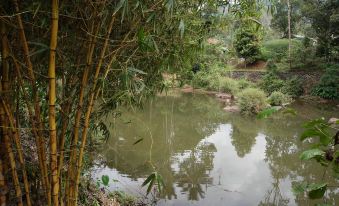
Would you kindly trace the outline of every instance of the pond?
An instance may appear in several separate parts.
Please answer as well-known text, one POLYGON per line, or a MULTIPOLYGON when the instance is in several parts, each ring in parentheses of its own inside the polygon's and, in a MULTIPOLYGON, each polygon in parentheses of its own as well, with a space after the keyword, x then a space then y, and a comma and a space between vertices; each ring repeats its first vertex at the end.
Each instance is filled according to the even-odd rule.
MULTIPOLYGON (((118 190, 138 196, 144 197, 144 201, 148 201, 145 197, 146 188, 140 187, 146 177, 154 171, 153 166, 162 175, 165 183, 164 193, 159 198, 156 205, 227 205, 231 206, 256 205, 313 205, 319 201, 310 200, 306 197, 295 197, 292 191, 292 182, 301 181, 317 182, 322 181, 324 169, 315 162, 298 160, 300 153, 304 146, 298 139, 302 131, 302 124, 310 118, 327 117, 339 113, 338 108, 331 106, 312 105, 301 102, 296 102, 291 106, 298 112, 297 116, 278 114, 263 120, 224 111, 221 103, 213 97, 205 95, 175 93, 175 95, 157 97, 148 101, 142 110, 138 109, 119 109, 123 115, 117 117, 109 116, 106 121, 111 124, 110 128, 111 136, 99 152, 98 164, 92 168, 91 173, 94 179, 107 174, 111 180, 109 190, 118 190), (139 139, 143 139, 139 143, 133 144, 139 139)), ((339 205, 339 190, 335 187, 330 187, 326 194, 326 202, 339 205)), ((327 172, 324 179, 331 186, 339 186, 338 182, 327 172)), ((148 195, 149 201, 152 196, 148 195)))

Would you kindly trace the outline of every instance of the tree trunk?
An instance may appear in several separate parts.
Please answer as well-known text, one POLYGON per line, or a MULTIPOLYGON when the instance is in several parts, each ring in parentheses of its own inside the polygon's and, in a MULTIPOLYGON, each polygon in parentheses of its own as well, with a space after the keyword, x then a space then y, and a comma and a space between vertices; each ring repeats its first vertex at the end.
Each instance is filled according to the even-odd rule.
POLYGON ((291 9, 290 0, 287 0, 288 12, 288 36, 289 40, 288 49, 288 57, 289 65, 289 69, 291 69, 291 9))

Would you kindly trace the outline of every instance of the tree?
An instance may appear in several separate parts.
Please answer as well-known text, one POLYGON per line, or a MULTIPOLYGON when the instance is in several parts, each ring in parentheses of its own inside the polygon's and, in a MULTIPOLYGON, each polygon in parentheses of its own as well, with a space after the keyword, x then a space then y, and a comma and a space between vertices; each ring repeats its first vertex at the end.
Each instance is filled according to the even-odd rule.
POLYGON ((282 38, 287 38, 288 36, 289 30, 288 17, 290 16, 290 22, 291 34, 295 34, 297 29, 296 27, 300 20, 301 20, 300 1, 294 0, 286 0, 282 1, 279 1, 274 4, 275 8, 275 12, 273 13, 271 23, 271 27, 281 33, 282 38), (290 15, 288 13, 289 9, 290 11, 290 15), (290 5, 290 10, 288 6, 288 5, 290 5))
POLYGON ((339 21, 338 14, 339 16, 339 1, 335 0, 326 0, 322 1, 314 0, 303 0, 302 9, 302 14, 306 21, 310 22, 311 24, 318 42, 317 43, 317 55, 321 57, 325 57, 327 61, 338 61, 339 45, 339 29, 338 25, 339 21))
POLYGON ((245 62, 250 64, 255 62, 258 58, 260 53, 259 47, 260 48, 259 42, 258 38, 253 30, 247 29, 239 29, 237 33, 235 39, 234 46, 238 56, 245 59, 245 62))

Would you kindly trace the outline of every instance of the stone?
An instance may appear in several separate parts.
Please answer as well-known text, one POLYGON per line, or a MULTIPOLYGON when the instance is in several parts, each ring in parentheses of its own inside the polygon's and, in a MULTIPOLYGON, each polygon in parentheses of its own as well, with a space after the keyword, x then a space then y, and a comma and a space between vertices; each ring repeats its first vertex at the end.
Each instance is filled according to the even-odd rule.
POLYGON ((223 111, 232 112, 240 112, 240 108, 236 105, 232 105, 234 106, 227 106, 223 108, 225 110, 223 111))
POLYGON ((218 98, 225 99, 231 99, 232 97, 232 95, 223 93, 218 93, 220 94, 216 94, 217 99, 218 98))
POLYGON ((338 118, 335 118, 333 117, 328 120, 328 124, 336 124, 339 120, 338 118))

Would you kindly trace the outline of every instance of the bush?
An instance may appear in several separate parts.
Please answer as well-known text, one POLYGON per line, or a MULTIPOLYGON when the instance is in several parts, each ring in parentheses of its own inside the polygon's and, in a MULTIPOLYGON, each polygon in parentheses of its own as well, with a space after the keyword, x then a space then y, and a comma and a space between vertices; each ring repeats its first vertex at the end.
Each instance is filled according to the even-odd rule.
POLYGON ((339 64, 335 65, 334 65, 327 68, 325 73, 322 76, 318 85, 313 88, 311 93, 314 95, 319 96, 325 99, 339 99, 339 64))
POLYGON ((267 101, 265 92, 259 89, 253 88, 247 88, 238 94, 238 104, 241 111, 246 114, 256 114, 267 107, 267 101))
POLYGON ((264 75, 262 79, 259 83, 259 87, 265 91, 266 93, 270 94, 275 91, 280 91, 281 89, 284 85, 284 81, 280 79, 278 75, 275 72, 271 71, 264 75))
POLYGON ((303 85, 303 81, 299 78, 296 76, 295 76, 290 79, 286 81, 285 81, 284 85, 281 89, 281 91, 282 93, 290 95, 293 99, 294 98, 301 96, 304 92, 303 85))
POLYGON ((251 82, 243 78, 241 79, 239 79, 238 82, 238 88, 241 90, 245 89, 249 87, 254 87, 254 84, 251 82))
POLYGON ((246 62, 250 64, 253 63, 259 59, 260 57, 259 41, 256 34, 252 30, 246 29, 241 29, 236 33, 236 38, 234 44, 235 49, 237 53, 238 57, 244 58, 246 62))
POLYGON ((274 91, 268 98, 268 103, 269 101, 270 105, 275 106, 282 106, 284 104, 291 102, 291 100, 290 96, 287 95, 279 91, 274 91))
POLYGON ((223 92, 232 94, 236 94, 239 90, 239 86, 237 81, 233 79, 226 77, 222 78, 220 78, 220 92, 223 92))
POLYGON ((193 77, 192 82, 192 86, 195 87, 200 88, 204 88, 208 86, 209 84, 208 78, 206 78, 207 74, 206 72, 201 72, 203 71, 196 73, 193 77))

